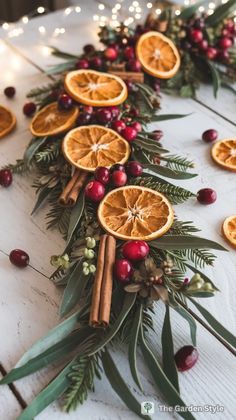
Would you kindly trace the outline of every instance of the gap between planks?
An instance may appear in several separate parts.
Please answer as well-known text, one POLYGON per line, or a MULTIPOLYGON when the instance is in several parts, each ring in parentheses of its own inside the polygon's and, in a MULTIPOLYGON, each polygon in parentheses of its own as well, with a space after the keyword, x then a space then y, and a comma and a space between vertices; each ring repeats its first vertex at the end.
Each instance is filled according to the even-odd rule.
MULTIPOLYGON (((9 389, 12 393, 18 402, 22 409, 25 409, 27 407, 27 403, 26 402, 20 393, 17 388, 13 383, 7 385, 9 389)), ((7 375, 7 372, 1 363, 0 364, 0 373, 1 373, 3 377, 7 375)))

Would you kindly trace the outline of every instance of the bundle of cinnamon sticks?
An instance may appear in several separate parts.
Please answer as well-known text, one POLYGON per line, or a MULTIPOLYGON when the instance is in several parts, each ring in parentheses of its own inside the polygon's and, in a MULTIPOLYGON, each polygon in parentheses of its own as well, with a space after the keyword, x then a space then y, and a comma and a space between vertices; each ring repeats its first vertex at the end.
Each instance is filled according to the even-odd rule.
POLYGON ((111 306, 112 293, 113 281, 113 268, 115 260, 116 248, 116 241, 114 237, 110 235, 105 234, 101 236, 100 241, 97 261, 97 265, 96 274, 93 287, 92 302, 90 312, 90 326, 95 327, 106 327, 109 325, 111 306))
POLYGON ((69 207, 73 207, 75 204, 78 198, 79 194, 85 183, 88 177, 88 173, 84 171, 77 169, 76 169, 72 177, 62 192, 59 198, 59 204, 63 206, 69 207))

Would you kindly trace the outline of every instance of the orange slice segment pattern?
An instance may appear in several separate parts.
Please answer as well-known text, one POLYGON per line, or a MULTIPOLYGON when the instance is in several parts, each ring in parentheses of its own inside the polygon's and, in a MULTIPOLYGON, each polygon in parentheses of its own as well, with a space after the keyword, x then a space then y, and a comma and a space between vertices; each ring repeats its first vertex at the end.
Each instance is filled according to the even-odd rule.
POLYGON ((64 111, 58 109, 57 101, 46 106, 35 115, 30 125, 30 129, 33 135, 38 137, 45 136, 50 136, 58 134, 63 133, 71 129, 74 125, 77 117, 79 113, 78 109, 75 107, 69 110, 64 111))
POLYGON ((137 56, 144 70, 148 73, 155 77, 166 79, 170 78, 174 76, 178 70, 180 65, 180 56, 177 49, 172 41, 161 33, 153 31, 151 31, 144 34, 139 38, 136 49, 137 56))
POLYGON ((225 219, 224 224, 223 222, 222 230, 223 234, 229 243, 235 248, 236 248, 236 214, 225 219))
POLYGON ((114 131, 108 128, 97 125, 92 125, 88 126, 81 126, 70 131, 66 136, 63 143, 63 152, 67 160, 73 165, 86 171, 94 171, 99 166, 104 166, 109 167, 116 163, 124 164, 127 161, 130 153, 130 147, 127 141, 114 131))
POLYGON ((212 148, 211 154, 215 162, 226 169, 236 172, 236 139, 225 139, 215 143, 212 148))
POLYGON ((16 124, 16 118, 14 114, 4 106, 0 105, 0 138, 2 138, 6 135, 13 130, 16 124))
POLYGON ((79 70, 77 71, 73 71, 68 73, 65 78, 65 89, 75 101, 77 101, 87 105, 98 106, 107 106, 118 105, 125 101, 128 94, 125 82, 117 76, 110 74, 89 70, 79 70))
POLYGON ((161 236, 168 231, 172 224, 174 217, 171 205, 165 196, 151 189, 138 186, 126 186, 110 191, 105 197, 99 205, 98 216, 100 222, 104 230, 116 237, 125 240, 152 240, 161 236))

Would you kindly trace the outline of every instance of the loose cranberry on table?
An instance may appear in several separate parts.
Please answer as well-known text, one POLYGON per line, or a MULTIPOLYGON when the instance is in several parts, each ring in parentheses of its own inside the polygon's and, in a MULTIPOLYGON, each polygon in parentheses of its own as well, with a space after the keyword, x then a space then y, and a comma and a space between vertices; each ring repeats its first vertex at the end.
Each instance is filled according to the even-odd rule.
POLYGON ((191 29, 190 32, 189 36, 191 41, 195 43, 198 43, 203 40, 203 34, 201 30, 199 29, 191 29))
POLYGON ((182 372, 191 369, 196 363, 198 359, 199 355, 198 350, 194 347, 190 345, 186 345, 178 350, 174 357, 175 358, 175 362, 178 370, 182 372))
POLYGON ((58 109, 63 111, 66 110, 70 110, 73 106, 73 101, 71 97, 69 95, 65 94, 61 94, 58 98, 58 109))
POLYGON ((111 124, 111 128, 117 132, 119 133, 126 128, 126 125, 124 121, 122 120, 115 120, 117 121, 113 121, 111 124))
POLYGON ((218 52, 216 48, 212 47, 208 47, 205 52, 208 59, 210 60, 214 60, 216 57, 218 52))
POLYGON ((4 93, 6 97, 11 98, 15 95, 16 91, 16 89, 14 87, 10 86, 8 87, 7 87, 4 89, 4 93))
POLYGON ((89 68, 89 64, 88 60, 84 59, 80 59, 76 64, 76 68, 79 69, 87 69, 89 68))
POLYGON ((110 172, 113 173, 115 171, 121 171, 125 172, 125 166, 121 164, 115 164, 110 168, 110 172))
POLYGON ((23 107, 23 111, 24 115, 27 115, 25 116, 30 117, 35 113, 36 109, 36 104, 32 102, 30 102, 26 103, 23 107))
POLYGON ((101 58, 97 56, 94 56, 96 57, 92 57, 89 61, 89 64, 92 69, 98 70, 102 67, 102 63, 103 63, 101 58))
POLYGON ((141 175, 143 171, 143 167, 142 166, 139 162, 135 161, 131 161, 127 164, 126 168, 128 175, 135 177, 137 177, 141 175))
POLYGON ((94 52, 95 52, 95 47, 91 44, 87 44, 83 47, 83 51, 87 54, 90 54, 94 52))
POLYGON ((108 168, 100 166, 101 167, 97 167, 94 174, 96 180, 100 182, 105 185, 109 183, 110 179, 110 172, 108 168))
POLYGON ((216 130, 212 129, 207 129, 209 130, 204 131, 202 135, 202 140, 208 143, 210 143, 216 140, 218 136, 218 132, 216 130))
POLYGON ((139 240, 135 240, 133 241, 129 241, 124 244, 122 248, 122 253, 124 257, 131 261, 138 261, 142 260, 148 256, 149 252, 149 246, 146 241, 139 240))
POLYGON ((152 139, 156 140, 157 141, 158 141, 162 138, 164 134, 162 130, 154 130, 151 134, 152 139))
POLYGON ((98 110, 97 109, 95 116, 97 121, 101 124, 107 124, 107 123, 111 122, 112 118, 112 114, 110 110, 106 108, 102 108, 98 110))
POLYGON ((216 201, 217 197, 216 191, 210 188, 205 188, 200 190, 199 190, 197 194, 197 199, 201 204, 208 205, 213 203, 216 201))
POLYGON ((127 176, 125 172, 121 170, 115 170, 111 175, 111 180, 112 184, 116 187, 120 187, 125 185, 127 182, 127 176))
POLYGON ((115 61, 117 59, 118 55, 118 53, 116 49, 111 47, 109 47, 104 50, 104 55, 107 60, 111 61, 115 61))
POLYGON ((28 266, 29 262, 29 255, 24 251, 19 249, 15 249, 13 250, 12 250, 9 256, 10 262, 14 265, 20 268, 24 268, 24 267, 28 266))
POLYGON ((141 65, 141 63, 136 59, 132 59, 128 61, 126 67, 128 71, 135 72, 140 72, 142 68, 141 65))
POLYGON ((116 279, 123 283, 128 283, 131 278, 133 273, 133 269, 131 263, 126 259, 119 259, 115 261, 114 270, 114 272, 116 279))
POLYGON ((10 169, 4 169, 0 170, 0 185, 3 187, 7 188, 12 184, 13 176, 12 178, 12 173, 10 169))
POLYGON ((94 202, 98 202, 102 200, 102 199, 105 195, 105 189, 104 185, 100 182, 96 180, 91 180, 86 186, 84 191, 85 193, 85 197, 90 200, 94 202))
POLYGON ((137 136, 137 132, 133 127, 129 126, 130 127, 127 127, 121 131, 121 135, 129 142, 131 142, 135 140, 137 136))

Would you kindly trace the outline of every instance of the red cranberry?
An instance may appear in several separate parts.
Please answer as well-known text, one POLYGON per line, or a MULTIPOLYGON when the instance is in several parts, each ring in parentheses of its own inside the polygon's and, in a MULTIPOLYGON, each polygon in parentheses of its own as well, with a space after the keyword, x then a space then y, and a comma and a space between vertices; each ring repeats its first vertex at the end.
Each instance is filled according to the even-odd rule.
POLYGON ((217 197, 216 191, 210 188, 204 188, 200 190, 199 190, 197 194, 197 199, 201 204, 208 205, 213 203, 216 201, 217 197))
POLYGON ((218 132, 216 130, 212 129, 207 129, 209 130, 204 131, 202 135, 202 140, 208 143, 210 143, 216 140, 218 136, 218 132))
POLYGON ((206 51, 206 55, 209 60, 214 60, 216 58, 217 54, 217 49, 213 47, 208 47, 206 51))
POLYGON ((112 114, 110 110, 106 108, 101 108, 103 109, 99 109, 96 113, 96 118, 98 122, 102 124, 106 124, 110 122, 112 119, 112 114))
POLYGON ((89 54, 93 53, 95 51, 95 47, 91 44, 87 44, 83 47, 84 53, 89 54))
POLYGON ((30 117, 31 116, 35 113, 36 109, 36 104, 32 102, 30 102, 26 103, 23 107, 23 112, 26 116, 30 117))
POLYGON ((142 131, 142 126, 140 122, 136 121, 134 121, 130 126, 135 129, 138 133, 142 131))
POLYGON ((136 87, 134 83, 130 80, 125 80, 126 85, 129 93, 135 92, 136 91, 136 87))
POLYGON ((1 170, 0 171, 0 184, 1 186, 6 188, 10 186, 12 184, 13 176, 12 178, 12 173, 10 169, 3 169, 1 170))
POLYGON ((120 111, 118 107, 116 106, 112 106, 105 108, 107 109, 111 112, 112 116, 112 119, 117 119, 119 117, 120 113, 120 111))
POLYGON ((91 122, 92 114, 84 112, 81 112, 78 116, 76 122, 77 126, 81 126, 89 124, 91 122))
POLYGON ((140 112, 138 108, 136 107, 131 107, 131 109, 129 111, 129 116, 135 118, 139 116, 140 114, 140 112))
POLYGON ((9 256, 10 262, 14 265, 20 268, 24 268, 24 267, 28 266, 29 262, 29 256, 25 251, 18 249, 14 249, 16 250, 12 250, 9 256))
POLYGON ((152 86, 154 90, 156 93, 157 94, 161 93, 160 92, 160 82, 158 80, 154 79, 152 83, 152 86))
POLYGON ((128 60, 134 59, 135 55, 135 52, 133 47, 128 46, 128 47, 125 48, 124 53, 124 57, 128 60))
POLYGON ((232 45, 232 40, 230 38, 226 37, 223 37, 219 39, 218 43, 219 47, 223 49, 227 49, 231 47, 232 45))
POLYGON ((117 121, 113 121, 111 125, 111 128, 117 132, 119 133, 126 128, 126 123, 125 125, 124 121, 120 120, 115 120, 117 121))
POLYGON ((139 162, 135 161, 129 161, 126 167, 128 175, 135 177, 137 177, 141 175, 143 171, 143 167, 142 166, 139 162))
POLYGON ((162 130, 154 130, 151 134, 152 139, 156 140, 157 141, 158 141, 162 138, 164 134, 162 130))
POLYGON ((53 101, 57 101, 59 96, 61 92, 59 89, 53 89, 49 95, 49 98, 53 101))
POLYGON ((199 355, 198 350, 194 347, 190 345, 188 345, 183 347, 178 350, 174 357, 175 358, 175 362, 178 370, 182 372, 191 369, 196 363, 198 359, 199 355))
POLYGON ((112 184, 116 187, 120 187, 125 185, 127 181, 127 176, 125 172, 120 170, 114 170, 116 171, 112 172, 111 178, 112 184))
POLYGON ((119 51, 119 44, 118 44, 114 42, 112 43, 111 44, 110 42, 109 47, 113 48, 118 51, 119 51))
POLYGON ((96 180, 100 182, 105 185, 109 183, 110 177, 110 172, 108 168, 104 167, 100 166, 102 167, 97 167, 94 174, 96 180))
POLYGON ((76 64, 76 68, 79 69, 87 69, 89 68, 89 64, 88 60, 84 59, 80 59, 76 64))
POLYGON ((203 40, 203 34, 201 30, 199 29, 191 29, 190 34, 190 38, 192 42, 197 43, 198 43, 203 40))
POLYGON ((230 31, 234 30, 235 24, 233 20, 231 19, 230 19, 226 22, 225 27, 225 28, 229 30, 230 31))
POLYGON ((125 172, 125 166, 121 164, 115 164, 110 168, 110 172, 113 173, 115 171, 121 171, 125 172))
POLYGON ((85 197, 94 202, 99 202, 104 197, 105 193, 105 189, 104 185, 100 182, 96 180, 92 180, 86 185, 85 190, 85 197))
POLYGON ((93 112, 93 107, 88 105, 89 106, 83 106, 82 109, 84 113, 92 114, 93 112))
POLYGON ((230 37, 231 34, 229 30, 224 28, 221 33, 222 36, 225 37, 230 37))
POLYGON ((128 68, 126 69, 132 72, 140 72, 141 70, 141 63, 136 59, 132 59, 130 60, 129 60, 126 67, 128 68))
POLYGON ((225 49, 226 50, 222 50, 218 52, 217 57, 218 60, 223 62, 228 61, 230 56, 229 57, 229 52, 225 49))
POLYGON ((12 98, 15 94, 16 93, 16 89, 14 87, 10 86, 8 88, 7 86, 4 90, 5 97, 6 95, 8 98, 12 98))
POLYGON ((111 47, 109 47, 105 49, 104 54, 105 58, 110 61, 115 61, 117 59, 118 55, 118 53, 116 49, 111 47))
POLYGON ((133 127, 129 126, 130 127, 127 127, 121 131, 121 135, 129 142, 130 142, 134 141, 137 136, 137 132, 133 127))
POLYGON ((100 57, 96 56, 94 57, 92 57, 89 62, 89 63, 91 67, 92 68, 96 70, 96 69, 100 69, 102 66, 102 59, 100 57))
POLYGON ((133 241, 129 241, 124 244, 122 248, 122 252, 123 256, 129 260, 133 261, 137 261, 142 260, 149 254, 149 246, 146 241, 139 240, 135 240, 133 241))
POLYGON ((131 263, 126 259, 119 259, 115 261, 114 270, 114 272, 116 279, 123 283, 128 283, 131 278, 133 273, 133 269, 131 263))
POLYGON ((201 50, 206 50, 208 47, 208 41, 206 39, 202 39, 204 40, 200 41, 198 45, 201 50))
POLYGON ((73 106, 73 101, 71 97, 69 95, 65 94, 61 94, 58 99, 58 109, 61 110, 70 110, 73 106))

